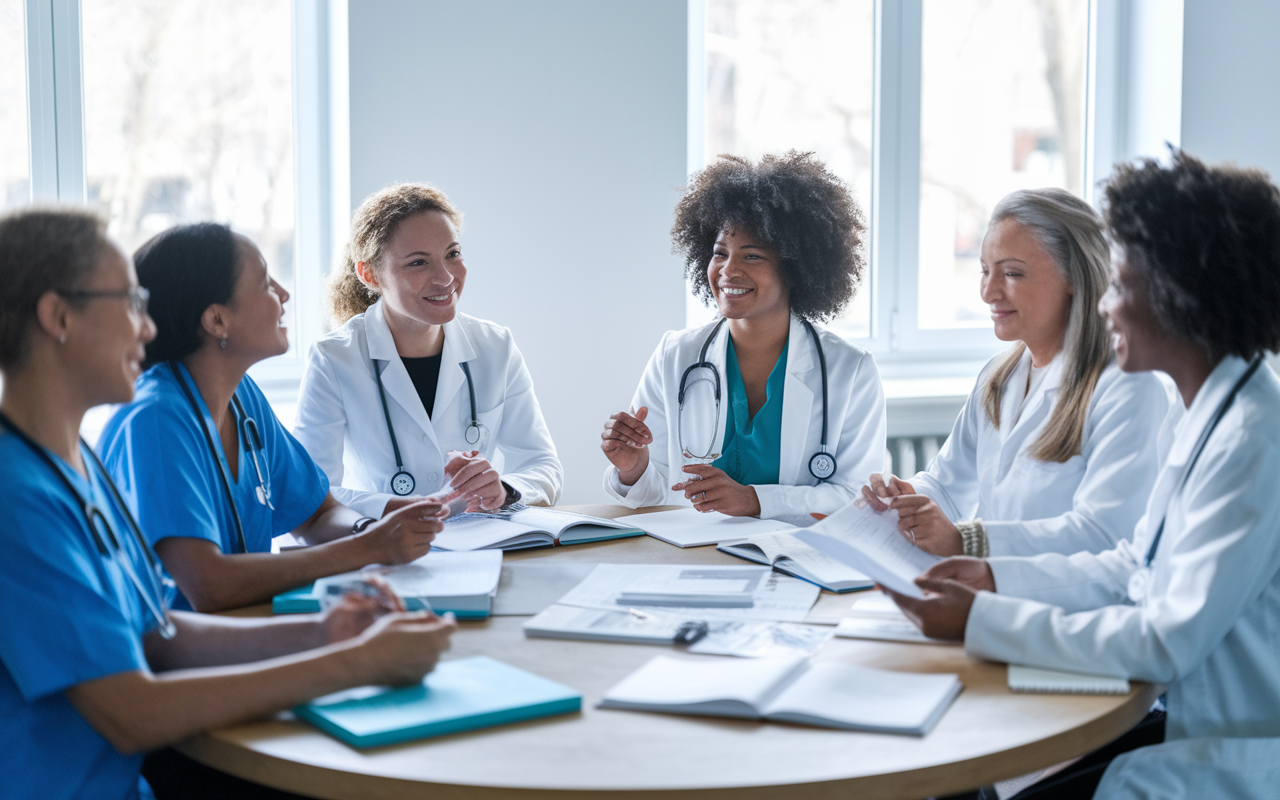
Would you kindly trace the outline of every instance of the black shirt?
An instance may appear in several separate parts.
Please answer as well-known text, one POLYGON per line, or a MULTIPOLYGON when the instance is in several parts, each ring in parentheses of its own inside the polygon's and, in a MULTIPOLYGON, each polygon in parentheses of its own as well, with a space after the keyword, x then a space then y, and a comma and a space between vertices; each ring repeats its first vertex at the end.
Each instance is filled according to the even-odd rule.
POLYGON ((402 361, 409 375, 429 418, 432 416, 438 378, 443 353, 432 356, 417 358, 402 357, 402 361))

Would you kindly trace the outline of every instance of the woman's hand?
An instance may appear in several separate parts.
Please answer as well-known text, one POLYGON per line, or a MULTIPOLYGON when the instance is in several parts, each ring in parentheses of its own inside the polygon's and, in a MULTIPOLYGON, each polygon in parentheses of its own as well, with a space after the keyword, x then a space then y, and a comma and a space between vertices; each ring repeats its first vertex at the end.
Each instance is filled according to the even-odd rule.
POLYGON ((346 594, 340 603, 322 612, 320 620, 322 639, 317 646, 343 641, 359 635, 383 615, 405 611, 404 603, 379 576, 371 576, 366 582, 378 588, 378 595, 374 597, 354 592, 346 594))
POLYGON ((687 499, 691 500, 695 508, 701 512, 716 511, 732 516, 758 516, 761 510, 758 497, 753 487, 740 484, 733 480, 723 471, 711 465, 694 465, 684 466, 683 471, 694 477, 671 487, 673 491, 683 491, 687 499))
POLYGON ((601 449, 612 464, 618 469, 620 483, 625 486, 632 486, 643 474, 649 463, 648 445, 653 441, 652 433, 644 421, 648 413, 648 407, 642 407, 637 411, 616 413, 610 416, 601 435, 601 449))
POLYGON ((397 564, 407 563, 421 557, 430 551, 435 534, 443 530, 442 513, 444 509, 439 502, 415 497, 412 502, 372 523, 362 533, 354 534, 371 547, 371 556, 366 563, 397 564))
POLYGON ((935 502, 925 495, 904 494, 892 498, 888 506, 898 511, 900 532, 924 551, 941 556, 955 556, 964 554, 963 539, 958 529, 946 516, 935 502))
POLYGON ((963 640, 972 605, 979 590, 995 591, 995 583, 989 565, 981 559, 965 558, 952 558, 936 564, 916 579, 915 584, 926 592, 923 599, 906 596, 881 587, 927 637, 946 640, 963 640))
POLYGON ((389 614, 376 621, 363 632, 357 650, 359 657, 357 684, 390 685, 409 685, 417 683, 436 666, 440 653, 449 648, 450 638, 458 624, 451 613, 441 617, 425 612, 389 614))
POLYGON ((905 494, 915 494, 914 486, 890 474, 887 479, 879 473, 872 473, 869 478, 869 484, 862 487, 862 494, 872 509, 878 512, 884 512, 890 507, 886 501, 905 494))
POLYGON ((466 497, 471 499, 468 511, 489 511, 498 509, 505 503, 507 492, 501 481, 500 476, 487 459, 480 455, 479 450, 450 454, 454 457, 445 465, 444 470, 454 488, 449 498, 466 497))

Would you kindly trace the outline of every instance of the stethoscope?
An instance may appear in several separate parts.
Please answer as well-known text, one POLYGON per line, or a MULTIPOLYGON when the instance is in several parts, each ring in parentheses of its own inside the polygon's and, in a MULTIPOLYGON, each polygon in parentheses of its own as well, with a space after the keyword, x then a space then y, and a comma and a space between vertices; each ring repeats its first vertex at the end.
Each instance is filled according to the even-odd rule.
POLYGON ((163 571, 117 487, 95 452, 80 438, 81 453, 87 453, 101 480, 109 489, 115 506, 126 518, 138 546, 148 563, 153 595, 148 593, 128 556, 124 554, 122 545, 108 516, 90 500, 83 496, 49 453, 20 429, 1 411, 0 422, 45 463, 81 505, 90 531, 101 557, 114 559, 133 585, 148 611, 156 621, 158 631, 163 638, 172 639, 178 631, 168 612, 164 597, 177 586, 163 571), (109 549, 98 527, 99 520, 115 550, 109 549))
MULTIPOLYGON (((237 393, 233 392, 232 402, 238 433, 245 450, 249 455, 259 484, 255 487, 255 495, 259 503, 274 511, 268 470, 264 471, 259 461, 259 452, 265 457, 265 448, 256 421, 248 415, 237 393)), ((214 461, 231 511, 239 546, 239 552, 248 553, 247 542, 241 518, 235 500, 226 466, 218 456, 218 450, 197 402, 175 362, 171 360, 168 364, 194 413, 206 440, 210 454, 214 461)))
POLYGON ((1166 504, 1164 513, 1145 556, 1142 567, 1131 575, 1128 584, 1128 597, 1135 603, 1141 602, 1146 597, 1151 578, 1151 567, 1163 534, 1169 506, 1174 498, 1181 490, 1206 445, 1209 438, 1231 406, 1239 393, 1261 365, 1262 355, 1257 355, 1220 405, 1209 423, 1200 434, 1193 448, 1191 456, 1166 504))
MULTIPOLYGON (((828 379, 824 352, 816 330, 806 319, 801 321, 811 337, 820 362, 822 387, 822 425, 819 451, 812 455, 808 464, 809 471, 818 481, 825 481, 835 474, 837 467, 836 460, 827 450, 828 412, 828 379)), ((725 322, 723 317, 714 327, 702 345, 698 360, 684 371, 680 382, 678 394, 678 416, 684 415, 686 390, 692 376, 697 380, 704 380, 698 374, 698 370, 708 370, 712 379, 715 408, 715 433, 719 430, 721 395, 721 382, 718 368, 707 360, 707 351, 725 322)), ((681 450, 685 457, 705 460, 718 458, 719 454, 706 453, 699 455, 686 446, 684 439, 684 426, 678 417, 677 426, 681 450)))
MULTIPOLYGON (((394 428, 391 418, 378 362, 374 360, 372 364, 387 428, 393 449, 397 471, 391 478, 392 492, 398 496, 409 496, 415 489, 416 481, 412 474, 405 469, 394 428)), ((468 362, 460 362, 460 366, 465 375, 468 388, 470 408, 470 422, 464 431, 464 440, 471 445, 477 445, 482 439, 483 427, 478 420, 476 398, 473 381, 468 362)))

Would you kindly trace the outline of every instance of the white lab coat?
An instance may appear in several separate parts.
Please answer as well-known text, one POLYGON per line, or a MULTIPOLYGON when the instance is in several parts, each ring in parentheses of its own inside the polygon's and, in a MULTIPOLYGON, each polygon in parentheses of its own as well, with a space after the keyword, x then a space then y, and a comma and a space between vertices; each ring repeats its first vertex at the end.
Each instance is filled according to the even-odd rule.
MULTIPOLYGON (((855 498, 866 475, 883 467, 885 448, 885 408, 882 384, 872 355, 816 325, 824 350, 828 376, 828 451, 836 458, 837 470, 831 479, 821 483, 809 472, 810 457, 820 450, 822 419, 822 380, 819 360, 811 337, 799 319, 791 317, 783 401, 779 485, 755 485, 763 519, 835 511, 855 498)), ((646 422, 653 434, 647 469, 632 487, 622 487, 616 468, 608 464, 604 478, 605 489, 612 497, 631 507, 667 504, 691 505, 681 492, 670 491, 670 486, 685 479, 677 429, 678 389, 684 370, 697 361, 702 346, 715 323, 696 328, 665 333, 648 364, 631 403, 633 409, 650 408, 646 422)), ((720 373, 722 386, 727 386, 726 356, 729 333, 726 324, 717 335, 706 355, 720 373)), ((722 451, 729 399, 723 392, 715 452, 722 451)))
POLYGON ((1159 433, 1171 408, 1176 408, 1171 382, 1155 373, 1126 374, 1112 363, 1100 375, 1086 415, 1081 453, 1064 462, 1042 462, 1029 452, 1050 418, 1060 384, 1064 359, 1060 357, 1047 366, 1041 381, 1022 402, 1032 359, 1027 350, 1002 395, 1000 428, 993 427, 981 402, 986 376, 1000 356, 984 368, 946 443, 928 469, 909 479, 917 491, 934 499, 949 519, 958 522, 980 517, 986 529, 991 556, 1105 551, 1131 535, 1145 507, 1159 466, 1159 433))
POLYGON ((1234 800, 1273 800, 1280 792, 1280 738, 1234 738, 1212 737, 1187 739, 1140 748, 1118 756, 1108 767, 1094 795, 1095 800, 1206 800, 1210 798, 1230 798, 1234 800))
POLYGON ((979 592, 971 609, 965 635, 966 652, 976 657, 1064 670, 1121 676, 1168 685, 1167 741, 1201 737, 1280 737, 1280 490, 1280 379, 1264 364, 1250 380, 1214 432, 1179 493, 1173 492, 1199 435, 1247 366, 1240 358, 1228 357, 1214 369, 1180 423, 1135 536, 1104 553, 1048 554, 1027 558, 990 559, 998 594, 979 592), (1135 605, 1127 599, 1130 576, 1140 569, 1165 508, 1169 511, 1143 601, 1135 605))
POLYGON ((312 345, 301 385, 294 434, 329 477, 334 498, 368 516, 379 517, 392 494, 389 484, 397 466, 374 374, 374 361, 379 362, 389 410, 405 468, 415 479, 415 495, 427 495, 441 488, 447 480, 444 470, 448 451, 480 450, 526 503, 554 504, 562 491, 563 471, 537 401, 529 373, 508 329, 461 313, 444 326, 445 336, 433 413, 430 419, 401 360, 379 302, 312 345), (475 386, 477 415, 484 433, 476 446, 463 439, 471 415, 467 381, 459 364, 468 362, 475 386))

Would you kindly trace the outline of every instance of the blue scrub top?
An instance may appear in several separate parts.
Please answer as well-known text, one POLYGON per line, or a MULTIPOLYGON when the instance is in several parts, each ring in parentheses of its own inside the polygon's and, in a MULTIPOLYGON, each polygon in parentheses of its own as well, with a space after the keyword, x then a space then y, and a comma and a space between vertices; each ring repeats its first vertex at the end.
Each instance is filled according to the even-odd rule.
POLYGON ((723 455, 711 465, 723 470, 732 479, 742 485, 775 485, 779 483, 783 396, 789 343, 785 345, 766 383, 766 401, 753 418, 750 414, 747 393, 731 338, 727 347, 726 359, 728 407, 723 455))
MULTIPOLYGON (((225 553, 238 553, 240 548, 231 510, 201 424, 210 430, 221 466, 230 474, 218 432, 191 375, 182 364, 176 365, 201 410, 198 420, 168 363, 155 365, 137 379, 135 401, 118 409, 104 430, 98 446, 104 462, 124 494, 138 510, 140 524, 152 544, 169 537, 192 537, 213 541, 225 553)), ((255 420, 265 448, 257 457, 269 480, 274 511, 257 501, 258 478, 243 436, 237 436, 239 474, 233 477, 232 492, 242 521, 248 552, 271 552, 271 539, 295 529, 317 510, 329 491, 328 479, 299 443, 280 423, 258 386, 246 375, 236 390, 248 416, 255 420)), ((186 599, 180 596, 175 607, 189 609, 186 599)))
MULTIPOLYGON (((140 637, 156 623, 139 599, 138 591, 113 557, 100 555, 80 504, 42 460, 14 434, 0 428, 0 504, 7 518, 0 534, 0 652, 0 773, 5 797, 57 800, 64 798, 150 798, 152 793, 140 776, 142 755, 122 756, 76 711, 62 692, 72 686, 118 673, 148 669, 140 637)), ((123 551, 148 593, 155 593, 147 572, 150 568, 132 532, 92 469, 89 482, 54 455, 54 460, 81 493, 109 516, 123 551)), ((104 533, 109 552, 116 552, 104 533)))

